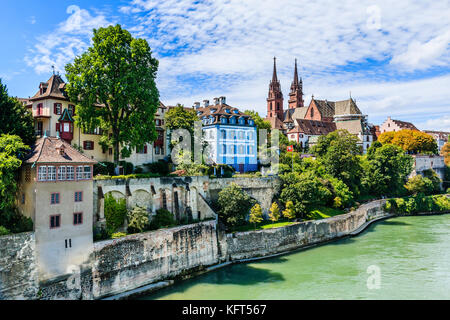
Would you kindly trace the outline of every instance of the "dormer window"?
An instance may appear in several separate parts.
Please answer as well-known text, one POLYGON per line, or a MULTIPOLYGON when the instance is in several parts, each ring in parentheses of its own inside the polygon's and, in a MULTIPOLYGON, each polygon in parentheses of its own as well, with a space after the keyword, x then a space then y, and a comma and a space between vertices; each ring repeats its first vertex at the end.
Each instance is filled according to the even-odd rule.
POLYGON ((226 109, 227 114, 228 113, 231 113, 230 109, 226 109))
POLYGON ((211 109, 212 114, 213 113, 217 112, 217 109, 213 109, 215 108, 211 109))

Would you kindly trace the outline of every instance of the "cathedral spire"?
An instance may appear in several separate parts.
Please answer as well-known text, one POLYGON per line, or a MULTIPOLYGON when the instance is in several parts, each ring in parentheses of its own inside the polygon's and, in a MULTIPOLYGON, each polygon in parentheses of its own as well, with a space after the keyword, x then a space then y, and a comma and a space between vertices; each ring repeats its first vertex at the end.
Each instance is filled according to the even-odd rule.
POLYGON ((298 74, 297 59, 295 59, 294 79, 291 85, 291 88, 289 96, 290 97, 289 102, 289 109, 293 109, 297 108, 302 107, 304 106, 303 95, 303 82, 301 78, 300 77, 300 82, 299 79, 298 74))
POLYGON ((276 57, 272 58, 274 59, 274 63, 273 74, 272 82, 274 82, 274 83, 278 81, 277 77, 276 62, 276 57))
POLYGON ((293 84, 295 85, 299 83, 298 78, 297 62, 297 59, 295 59, 295 64, 294 79, 293 84))

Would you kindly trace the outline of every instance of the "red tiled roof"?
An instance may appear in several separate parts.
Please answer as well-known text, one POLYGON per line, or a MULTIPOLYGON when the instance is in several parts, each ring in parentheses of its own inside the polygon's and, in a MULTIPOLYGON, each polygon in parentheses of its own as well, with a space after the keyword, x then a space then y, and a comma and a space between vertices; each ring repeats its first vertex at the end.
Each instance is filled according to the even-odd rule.
POLYGON ((33 97, 28 100, 33 101, 44 99, 47 98, 54 98, 62 100, 68 100, 64 93, 65 83, 61 77, 62 76, 56 75, 52 75, 52 76, 47 82, 43 83, 41 83, 40 88, 40 89, 33 97), (41 87, 45 87, 46 88, 45 92, 41 94, 41 87))
POLYGON ((393 122, 401 128, 403 129, 407 129, 419 131, 412 123, 403 121, 397 120, 392 119, 393 122))
POLYGON ((94 164, 98 161, 93 160, 82 154, 68 143, 58 138, 54 137, 43 137, 38 139, 24 162, 29 164, 34 163, 71 163, 90 164, 94 164), (64 155, 61 155, 60 150, 62 146, 64 149, 64 155))
POLYGON ((295 133, 302 133, 308 135, 326 135, 332 132, 337 130, 335 122, 331 122, 312 120, 300 119, 296 119, 295 123, 295 127, 288 132, 288 134, 295 133))
POLYGON ((212 123, 219 123, 220 121, 218 116, 225 116, 228 118, 234 116, 239 117, 250 118, 250 116, 245 114, 238 109, 234 107, 232 107, 224 103, 223 104, 211 105, 207 107, 202 107, 194 110, 196 111, 199 118, 207 117, 212 116, 214 117, 214 122, 212 123), (225 111, 229 109, 229 112, 225 111))

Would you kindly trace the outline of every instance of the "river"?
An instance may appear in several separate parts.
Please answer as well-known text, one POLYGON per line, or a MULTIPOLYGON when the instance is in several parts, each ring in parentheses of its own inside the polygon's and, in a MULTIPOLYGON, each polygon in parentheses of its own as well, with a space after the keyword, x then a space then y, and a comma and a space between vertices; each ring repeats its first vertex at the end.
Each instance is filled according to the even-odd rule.
POLYGON ((250 263, 232 265, 171 286, 142 299, 208 300, 212 299, 216 300, 315 299, 450 299, 450 215, 437 215, 439 216, 403 217, 390 219, 372 225, 363 233, 357 237, 347 238, 325 245, 277 257, 250 263))

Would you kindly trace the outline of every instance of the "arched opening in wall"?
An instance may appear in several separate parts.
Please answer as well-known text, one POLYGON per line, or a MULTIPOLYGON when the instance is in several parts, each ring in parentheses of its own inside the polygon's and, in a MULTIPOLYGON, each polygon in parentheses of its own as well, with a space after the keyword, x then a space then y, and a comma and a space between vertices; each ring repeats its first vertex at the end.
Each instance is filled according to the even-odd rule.
POLYGON ((114 190, 114 191, 107 192, 105 195, 105 199, 108 195, 110 195, 116 200, 126 199, 126 197, 122 192, 114 190))
POLYGON ((161 190, 161 202, 162 200, 161 207, 166 210, 167 210, 167 196, 165 190, 161 190))
POLYGON ((131 208, 137 207, 138 206, 147 209, 147 211, 151 211, 152 209, 152 203, 153 203, 152 199, 152 195, 148 192, 145 190, 141 189, 133 192, 131 197, 129 199, 129 204, 131 208))

